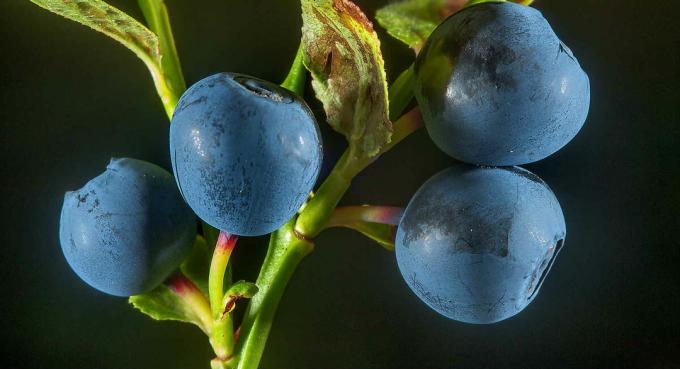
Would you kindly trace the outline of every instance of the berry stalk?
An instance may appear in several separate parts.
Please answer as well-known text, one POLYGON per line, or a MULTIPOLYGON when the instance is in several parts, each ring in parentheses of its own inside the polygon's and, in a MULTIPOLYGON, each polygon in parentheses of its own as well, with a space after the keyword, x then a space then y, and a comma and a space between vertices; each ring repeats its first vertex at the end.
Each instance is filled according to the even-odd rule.
POLYGON ((230 256, 236 244, 238 237, 224 232, 220 232, 213 255, 210 268, 209 281, 209 292, 211 312, 213 320, 213 329, 210 335, 210 340, 215 350, 217 356, 216 360, 225 361, 229 359, 233 352, 233 323, 230 314, 223 314, 224 308, 222 304, 224 293, 224 277, 229 261, 230 256))
POLYGON ((239 236, 232 235, 225 232, 220 232, 214 251, 210 267, 209 282, 209 291, 211 308, 213 316, 218 316, 221 311, 221 303, 224 293, 223 287, 225 270, 226 271, 230 256, 235 246, 239 236))

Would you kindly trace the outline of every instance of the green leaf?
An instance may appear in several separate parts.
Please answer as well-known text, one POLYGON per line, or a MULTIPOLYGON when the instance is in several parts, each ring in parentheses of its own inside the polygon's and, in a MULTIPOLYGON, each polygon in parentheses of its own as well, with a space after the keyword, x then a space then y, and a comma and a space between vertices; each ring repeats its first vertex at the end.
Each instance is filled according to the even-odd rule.
MULTIPOLYGON (((163 64, 163 56, 167 54, 169 59, 173 57, 174 49, 162 53, 162 46, 175 47, 171 40, 165 40, 161 46, 158 36, 136 20, 125 13, 101 0, 30 0, 35 4, 54 13, 87 26, 114 39, 135 53, 145 64, 152 75, 157 90, 163 101, 167 114, 171 116, 178 98, 183 91, 183 80, 179 71, 175 68, 165 71, 162 66, 177 65, 176 60, 168 60, 163 64)), ((165 32, 163 36, 171 36, 167 19, 165 8, 160 1, 155 0, 156 5, 150 4, 142 10, 154 19, 153 26, 165 32)))
POLYGON ((35 4, 57 14, 87 26, 95 30, 103 33, 119 42, 134 52, 145 62, 160 63, 160 50, 157 36, 144 26, 128 15, 100 0, 30 0, 35 4))
POLYGON ((383 146, 390 142, 393 127, 388 117, 388 99, 386 77, 379 41, 371 23, 356 5, 348 0, 302 0, 304 60, 305 67, 310 71, 313 78, 312 85, 317 97, 323 104, 329 124, 348 139, 353 156, 361 158, 371 157, 377 154, 383 146))
MULTIPOLYGON (((401 41, 418 52, 434 29, 446 18, 464 7, 470 6, 485 2, 502 2, 507 0, 405 0, 387 5, 377 11, 376 15, 376 19, 381 26, 392 36, 401 41)), ((519 3, 525 5, 530 5, 534 0, 513 0, 513 2, 519 3)))
POLYGON ((158 37, 152 32, 132 17, 100 0, 30 0, 35 4, 59 15, 87 26, 95 30, 103 33, 119 42, 132 51, 148 65, 160 65, 161 56, 158 37))
POLYGON ((161 285, 146 294, 131 296, 128 301, 136 308, 145 314, 157 320, 165 320, 188 321, 192 321, 192 311, 182 303, 181 299, 175 294, 165 285, 161 285))
POLYGON ((387 5, 377 11, 376 15, 376 19, 381 26, 392 36, 417 51, 419 51, 425 41, 441 21, 461 8, 467 2, 464 0, 405 0, 387 5))
POLYGON ((253 297, 259 290, 257 286, 254 283, 241 280, 233 284, 225 294, 223 298, 222 303, 223 310, 220 316, 223 318, 234 309, 237 301, 241 299, 249 299, 253 297))
POLYGON ((225 300, 229 296, 237 297, 242 298, 251 298, 258 292, 258 288, 255 283, 245 281, 241 280, 233 284, 225 294, 225 300))
POLYGON ((208 279, 212 250, 201 235, 197 235, 193 246, 192 253, 185 260, 180 267, 181 272, 192 281, 204 294, 208 295, 208 279))
POLYGON ((395 245, 396 229, 397 227, 392 225, 366 222, 359 222, 361 221, 347 225, 346 227, 357 231, 361 233, 365 236, 373 240, 388 251, 394 251, 395 245))
POLYGON ((183 277, 177 277, 174 281, 172 276, 170 281, 167 285, 163 284, 148 293, 132 296, 129 298, 129 302, 136 308, 145 314, 156 320, 171 320, 191 323, 196 325, 206 333, 210 331, 211 319, 209 306, 205 298, 192 283, 183 277))

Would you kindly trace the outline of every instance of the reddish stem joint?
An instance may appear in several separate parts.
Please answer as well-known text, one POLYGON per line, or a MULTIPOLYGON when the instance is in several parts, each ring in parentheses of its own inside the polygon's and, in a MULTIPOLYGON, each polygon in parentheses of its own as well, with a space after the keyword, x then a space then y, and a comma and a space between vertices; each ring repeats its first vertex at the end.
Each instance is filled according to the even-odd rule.
POLYGON ((216 244, 215 249, 217 251, 230 254, 233 250, 236 244, 238 239, 238 235, 233 235, 223 231, 222 230, 219 234, 216 244))

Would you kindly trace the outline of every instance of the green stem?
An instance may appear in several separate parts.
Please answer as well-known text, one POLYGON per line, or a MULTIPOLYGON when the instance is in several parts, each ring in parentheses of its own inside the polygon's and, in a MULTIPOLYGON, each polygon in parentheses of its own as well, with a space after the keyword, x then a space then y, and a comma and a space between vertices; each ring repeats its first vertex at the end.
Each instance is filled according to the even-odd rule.
POLYGON ((353 178, 359 173, 364 166, 362 161, 353 156, 351 150, 347 149, 341 157, 329 175, 305 206, 299 216, 295 226, 295 231, 307 238, 312 238, 318 235, 323 229, 330 218, 332 212, 349 187, 353 178))
POLYGON ((303 47, 302 42, 298 48, 295 57, 288 74, 284 81, 281 84, 281 86, 295 93, 300 96, 304 96, 304 91, 306 80, 306 76, 307 72, 303 63, 303 47))
POLYGON ((157 90, 169 118, 171 118, 178 100, 181 95, 186 89, 186 84, 182 72, 180 63, 173 36, 168 13, 167 8, 163 0, 138 0, 138 3, 147 22, 150 30, 154 32, 159 38, 161 57, 160 70, 156 71, 152 69, 152 76, 157 90))
POLYGON ((422 118, 418 108, 414 108, 396 121, 393 125, 394 129, 391 142, 383 147, 378 155, 371 158, 357 157, 352 154, 352 150, 347 149, 334 168, 315 194, 308 202, 299 215, 295 228, 296 232, 307 238, 312 238, 316 236, 323 230, 330 218, 333 211, 350 185, 353 178, 381 155, 388 151, 406 137, 422 126, 422 118))
MULTIPOLYGON (((220 231, 201 220, 202 233, 205 239, 207 244, 210 248, 211 252, 214 250, 213 248, 217 241, 220 231)), ((225 285, 231 285, 232 279, 232 263, 229 263, 225 272, 224 281, 225 285)))
POLYGON ((229 359, 233 352, 233 322, 230 314, 223 315, 224 308, 222 304, 224 293, 224 277, 230 257, 237 240, 237 236, 230 235, 224 232, 220 232, 213 255, 211 263, 208 283, 209 285, 209 294, 212 317, 214 321, 210 339, 218 359, 223 361, 229 359))
POLYGON ((295 219, 293 219, 271 235, 269 248, 256 283, 259 289, 258 293, 254 295, 245 314, 240 330, 240 334, 236 349, 236 358, 238 362, 237 369, 257 369, 271 328, 278 304, 283 294, 287 284, 300 261, 313 250, 314 246, 311 242, 297 237, 294 230, 295 219))
POLYGON ((215 361, 224 362, 231 361, 233 352, 233 322, 231 314, 226 314, 224 319, 218 319, 214 321, 213 328, 210 337, 210 342, 216 355, 215 361))
POLYGON ((409 104, 414 96, 414 92, 415 78, 413 70, 414 68, 413 63, 410 67, 403 71, 391 85, 388 92, 389 100, 390 119, 394 120, 398 118, 409 104))

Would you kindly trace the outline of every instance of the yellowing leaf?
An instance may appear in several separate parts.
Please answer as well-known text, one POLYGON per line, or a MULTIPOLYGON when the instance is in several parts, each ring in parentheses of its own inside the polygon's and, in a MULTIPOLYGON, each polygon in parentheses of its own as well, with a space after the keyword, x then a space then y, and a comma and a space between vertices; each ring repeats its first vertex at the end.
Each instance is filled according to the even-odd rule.
POLYGON ((379 41, 371 23, 357 6, 348 0, 302 0, 304 63, 313 77, 312 85, 317 97, 323 104, 329 124, 347 138, 353 155, 360 157, 370 157, 376 155, 383 146, 391 141, 392 127, 388 117, 388 101, 386 77, 379 41))

